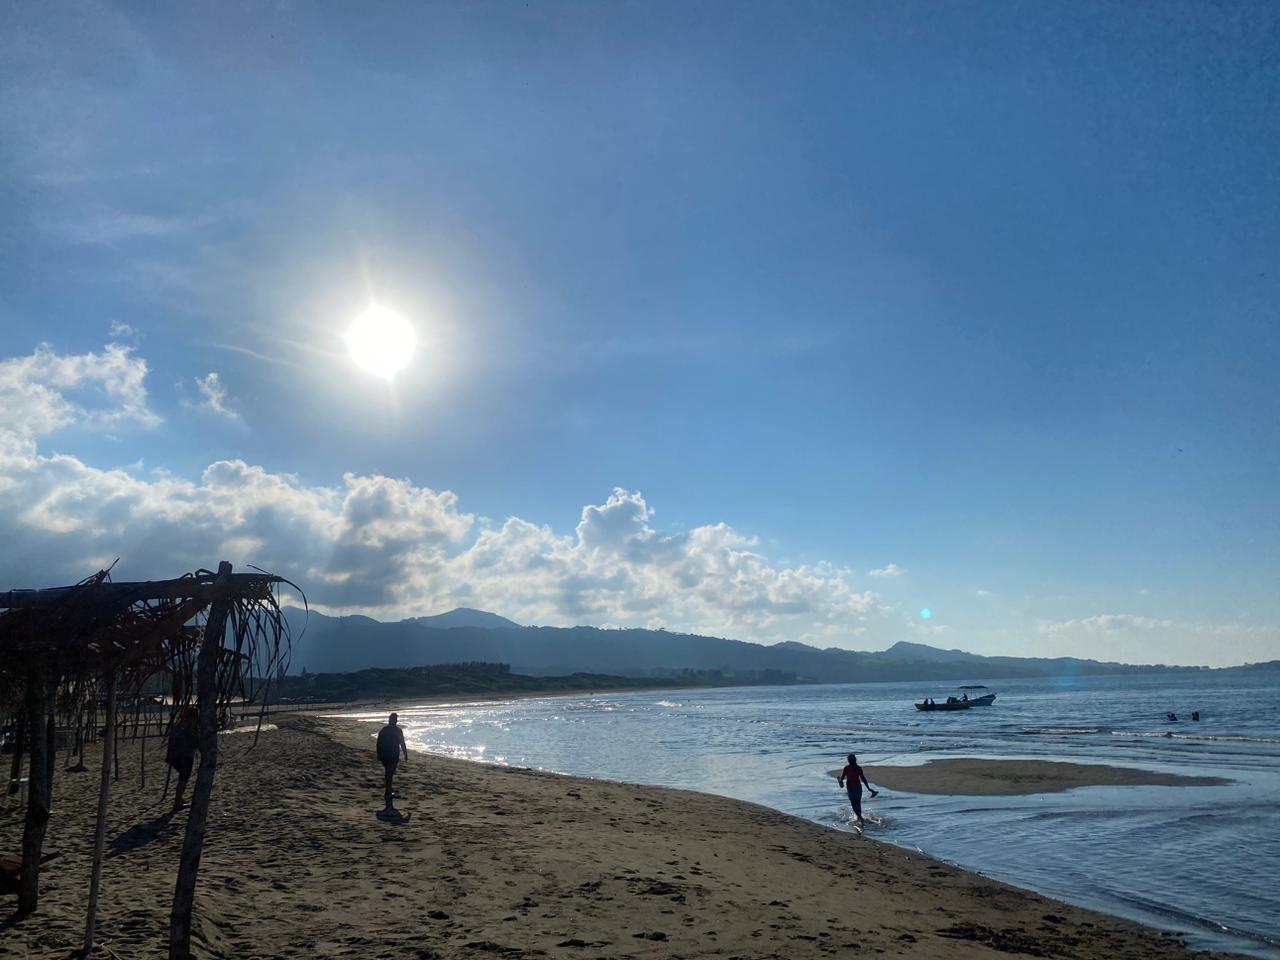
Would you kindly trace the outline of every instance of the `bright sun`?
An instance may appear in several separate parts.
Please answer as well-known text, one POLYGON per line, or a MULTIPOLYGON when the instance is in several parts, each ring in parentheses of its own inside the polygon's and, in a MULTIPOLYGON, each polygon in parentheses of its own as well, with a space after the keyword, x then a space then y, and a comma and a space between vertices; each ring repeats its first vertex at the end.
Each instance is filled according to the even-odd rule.
POLYGON ((346 340, 351 357, 362 369, 389 381, 410 362, 416 345, 416 337, 412 326, 403 316, 387 308, 374 304, 357 317, 346 335, 346 340))

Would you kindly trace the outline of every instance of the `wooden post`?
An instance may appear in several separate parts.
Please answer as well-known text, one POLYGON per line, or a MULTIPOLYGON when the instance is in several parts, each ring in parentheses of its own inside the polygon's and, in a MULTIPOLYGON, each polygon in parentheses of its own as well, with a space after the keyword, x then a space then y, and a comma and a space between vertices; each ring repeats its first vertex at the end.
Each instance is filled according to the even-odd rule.
POLYGON ((46 734, 47 745, 46 764, 47 795, 51 809, 52 788, 56 764, 56 720, 54 711, 56 694, 56 686, 50 690, 51 695, 46 707, 47 711, 46 734))
POLYGON ((209 805, 217 762, 218 741, 217 730, 217 671, 230 604, 225 590, 233 566, 224 560, 219 566, 217 584, 224 587, 213 599, 197 659, 197 702, 200 761, 192 794, 171 914, 169 959, 174 960, 189 960, 191 927, 195 889, 206 828, 209 805))
POLYGON ((13 754, 10 767, 10 775, 8 793, 15 796, 19 791, 22 763, 25 754, 26 744, 26 720, 25 711, 17 717, 13 754))
POLYGON ((30 756, 29 777, 29 797, 25 820, 22 849, 22 862, 19 884, 19 915, 26 916, 34 912, 38 903, 38 885, 43 842, 49 817, 48 740, 45 729, 49 699, 49 682, 41 670, 35 669, 28 674, 26 697, 26 712, 30 756))
POLYGON ((93 947, 100 885, 102 863, 104 854, 106 821, 115 748, 116 684, 114 670, 107 675, 107 700, 106 711, 107 717, 105 729, 93 857, 84 943, 84 953, 87 957, 93 947))
MULTIPOLYGON (((120 776, 118 755, 113 753, 113 760, 112 767, 114 780, 118 781, 120 776)), ((117 740, 120 736, 120 731, 113 728, 109 734, 104 726, 104 737, 111 736, 117 740)), ((113 716, 108 718, 108 724, 115 724, 117 719, 113 716)))
POLYGON ((77 758, 74 766, 69 765, 65 768, 70 772, 81 772, 86 769, 83 761, 84 749, 83 722, 83 708, 77 704, 74 720, 74 743, 68 754, 68 765, 73 753, 77 758))

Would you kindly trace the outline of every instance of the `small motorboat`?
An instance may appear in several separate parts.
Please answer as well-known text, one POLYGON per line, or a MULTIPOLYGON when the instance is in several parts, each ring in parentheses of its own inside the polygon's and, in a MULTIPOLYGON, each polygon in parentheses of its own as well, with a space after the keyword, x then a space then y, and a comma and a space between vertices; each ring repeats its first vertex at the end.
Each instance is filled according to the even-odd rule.
POLYGON ((997 696, 993 693, 976 696, 971 696, 967 691, 984 691, 990 689, 983 685, 966 685, 959 688, 969 704, 975 706, 989 706, 993 704, 997 696))
POLYGON ((914 704, 917 710, 928 712, 935 711, 944 711, 967 710, 973 705, 972 701, 957 700, 953 698, 946 702, 918 702, 914 704))

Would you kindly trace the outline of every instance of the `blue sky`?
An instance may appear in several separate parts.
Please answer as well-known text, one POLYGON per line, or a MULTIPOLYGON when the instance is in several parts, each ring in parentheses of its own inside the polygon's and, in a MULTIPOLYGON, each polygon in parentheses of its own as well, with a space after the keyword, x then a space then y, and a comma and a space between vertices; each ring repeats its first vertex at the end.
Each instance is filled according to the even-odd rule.
POLYGON ((323 608, 394 617, 474 604, 526 622, 657 625, 743 637, 875 649, 904 638, 984 652, 1221 664, 1280 657, 1280 179, 1280 13, 1273 4, 729 3, 34 5, 0 5, 0 399, 0 531, 18 547, 0 558, 4 587, 74 580, 120 555, 119 577, 157 576, 226 559, 267 565, 297 579, 323 608), (419 349, 390 387, 352 364, 342 334, 373 298, 415 325, 419 349))

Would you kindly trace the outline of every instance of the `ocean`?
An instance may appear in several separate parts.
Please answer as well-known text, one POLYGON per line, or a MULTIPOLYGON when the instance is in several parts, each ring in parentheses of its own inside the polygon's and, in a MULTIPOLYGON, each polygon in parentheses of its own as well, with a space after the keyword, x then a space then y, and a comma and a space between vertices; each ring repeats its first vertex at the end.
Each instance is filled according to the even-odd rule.
POLYGON ((426 706, 400 711, 408 742, 415 748, 453 757, 606 779, 696 790, 758 803, 837 829, 849 830, 849 805, 831 777, 852 750, 864 765, 920 763, 943 757, 1037 758, 1123 765, 1173 773, 1230 778, 1228 786, 1088 787, 1062 793, 1009 797, 926 796, 886 791, 864 802, 870 836, 1069 902, 1179 933, 1194 947, 1280 958, 1280 684, 1263 674, 1204 672, 1183 676, 1069 677, 1045 681, 986 681, 998 698, 992 707, 921 715, 911 704, 925 695, 942 699, 955 690, 930 682, 738 688, 609 694, 426 706))

